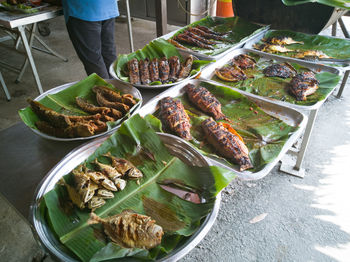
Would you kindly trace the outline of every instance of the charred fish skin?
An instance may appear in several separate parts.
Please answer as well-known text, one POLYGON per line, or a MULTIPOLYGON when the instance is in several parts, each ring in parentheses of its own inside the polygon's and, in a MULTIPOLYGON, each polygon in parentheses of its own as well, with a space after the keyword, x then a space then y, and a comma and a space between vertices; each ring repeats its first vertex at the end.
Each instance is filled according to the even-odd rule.
POLYGON ((163 122, 166 126, 176 134, 182 138, 188 141, 192 139, 190 131, 191 125, 189 121, 189 118, 181 102, 170 97, 166 97, 160 100, 160 115, 163 122))
POLYGON ((173 56, 168 59, 170 68, 169 79, 169 81, 175 82, 176 81, 180 70, 181 64, 180 60, 178 56, 173 56))
POLYGON ((192 55, 189 55, 186 59, 185 63, 183 65, 182 64, 178 75, 178 79, 182 79, 188 77, 192 69, 192 67, 194 59, 192 55))
POLYGON ((295 96, 297 101, 305 101, 307 100, 307 96, 312 94, 315 93, 318 88, 319 81, 315 77, 314 73, 310 72, 303 72, 305 73, 298 74, 294 77, 292 79, 290 83, 290 90, 295 96))
POLYGON ((139 66, 141 82, 142 84, 147 85, 151 82, 149 74, 149 59, 147 58, 143 60, 140 60, 139 62, 139 66))
POLYGON ((199 29, 207 33, 216 35, 221 36, 226 35, 226 33, 222 33, 216 32, 212 30, 207 27, 198 25, 196 25, 195 28, 199 29))
POLYGON ((212 116, 217 120, 223 119, 226 117, 225 116, 222 112, 221 107, 221 103, 217 100, 215 96, 210 93, 206 88, 199 86, 197 87, 191 84, 188 84, 184 87, 190 101, 194 104, 201 110, 204 112, 208 113, 212 116))
POLYGON ((214 45, 219 43, 211 40, 209 40, 200 36, 189 31, 187 31, 183 34, 189 35, 188 36, 205 44, 210 45, 214 45))
POLYGON ((241 54, 233 59, 232 63, 235 64, 242 69, 245 70, 245 69, 254 68, 256 63, 256 60, 250 56, 245 54, 241 54))
POLYGON ((249 154, 248 149, 242 141, 238 137, 234 135, 221 125, 215 122, 212 118, 207 118, 209 119, 204 120, 201 125, 206 137, 207 141, 223 156, 229 159, 231 159, 235 162, 240 166, 240 171, 243 171, 247 169, 254 168, 249 158, 249 154))
POLYGON ((141 83, 140 79, 139 64, 137 59, 135 57, 128 62, 128 66, 129 80, 131 84, 139 84, 141 83))
POLYGON ((215 75, 219 78, 225 81, 229 81, 232 82, 245 80, 248 78, 241 68, 234 64, 233 66, 225 67, 219 69, 215 69, 215 75))
POLYGON ((210 45, 208 45, 197 40, 184 33, 177 35, 175 39, 177 41, 189 44, 195 46, 205 49, 211 49, 209 50, 215 49, 210 45))
POLYGON ((213 39, 223 41, 229 41, 223 37, 218 35, 205 32, 198 28, 194 27, 189 27, 187 30, 190 32, 200 36, 207 39, 213 39))
POLYGON ((169 63, 166 57, 163 57, 159 62, 159 76, 162 83, 167 83, 169 78, 170 68, 169 63))
POLYGON ((149 63, 149 70, 150 78, 151 82, 159 81, 160 80, 159 77, 159 68, 158 70, 159 65, 158 60, 159 59, 155 58, 149 63))
POLYGON ((286 78, 290 78, 296 75, 297 72, 294 67, 290 64, 286 62, 287 63, 275 64, 274 64, 265 68, 263 71, 264 75, 268 77, 275 77, 286 78))

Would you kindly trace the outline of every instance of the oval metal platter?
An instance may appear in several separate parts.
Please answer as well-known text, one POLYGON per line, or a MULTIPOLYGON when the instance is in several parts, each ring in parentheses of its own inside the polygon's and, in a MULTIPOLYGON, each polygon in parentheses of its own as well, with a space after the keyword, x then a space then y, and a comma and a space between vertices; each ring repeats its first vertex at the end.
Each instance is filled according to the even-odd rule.
MULTIPOLYGON (((105 81, 109 83, 114 85, 117 89, 123 93, 127 93, 132 95, 140 101, 122 118, 120 124, 106 131, 92 136, 86 137, 64 138, 57 137, 46 134, 42 132, 37 129, 31 128, 29 127, 34 133, 46 139, 58 141, 71 141, 86 140, 95 138, 109 134, 113 132, 120 127, 121 123, 127 119, 131 116, 137 113, 140 108, 142 104, 142 97, 140 91, 130 85, 123 84, 113 79, 108 79, 110 80, 105 79, 105 81)), ((38 101, 51 94, 55 94, 77 83, 78 82, 72 82, 54 88, 47 91, 35 98, 34 101, 38 101)))
MULTIPOLYGON (((57 260, 70 262, 77 261, 70 250, 60 243, 51 230, 40 209, 40 202, 43 196, 48 192, 52 190, 61 177, 67 174, 79 164, 91 155, 108 137, 100 137, 77 148, 71 152, 58 163, 43 179, 36 189, 30 210, 29 218, 34 236, 42 248, 57 260)), ((184 256, 200 242, 210 230, 214 223, 219 211, 221 200, 220 192, 217 197, 213 208, 194 234, 181 245, 177 247, 169 254, 162 258, 158 261, 176 261, 184 256)), ((199 166, 209 166, 208 161, 193 147, 188 143, 177 137, 169 134, 158 133, 160 138, 168 149, 171 154, 179 158, 187 164, 199 166)))

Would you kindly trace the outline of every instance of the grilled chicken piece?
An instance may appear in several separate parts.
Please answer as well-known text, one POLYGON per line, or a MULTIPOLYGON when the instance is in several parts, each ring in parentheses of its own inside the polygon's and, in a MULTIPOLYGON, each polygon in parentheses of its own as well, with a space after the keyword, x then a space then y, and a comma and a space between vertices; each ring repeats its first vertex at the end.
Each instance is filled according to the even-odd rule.
POLYGON ((169 79, 170 81, 175 82, 177 80, 181 65, 181 64, 180 60, 178 56, 173 56, 168 59, 170 68, 169 79))
POLYGON ((241 54, 233 59, 232 63, 237 65, 239 67, 244 70, 250 68, 254 68, 255 64, 256 64, 256 60, 254 59, 250 56, 245 54, 241 54))
POLYGON ((290 88, 291 92, 295 95, 297 101, 304 101, 308 98, 305 97, 314 93, 315 93, 318 88, 319 81, 316 79, 314 73, 310 72, 306 72, 299 74, 298 74, 294 77, 292 79, 290 83, 290 88))
POLYGON ((204 131, 206 138, 208 141, 222 156, 232 160, 240 166, 240 171, 244 171, 244 170, 252 168, 253 166, 249 158, 249 153, 248 149, 244 143, 240 139, 237 135, 235 135, 230 132, 223 126, 215 122, 212 118, 208 118, 202 122, 201 126, 204 131))
POLYGON ((198 25, 194 27, 198 29, 199 29, 207 33, 211 34, 220 35, 218 36, 226 35, 226 33, 222 33, 216 32, 208 28, 208 27, 198 25))
POLYGON ((192 55, 189 55, 186 60, 184 64, 183 65, 182 64, 178 75, 178 79, 186 78, 190 74, 192 67, 193 61, 194 59, 192 55))
POLYGON ((184 33, 177 35, 175 38, 176 41, 178 41, 189 44, 195 46, 205 49, 215 49, 212 46, 208 45, 197 40, 191 37, 184 33))
POLYGON ((158 67, 159 67, 158 63, 158 59, 156 58, 154 58, 149 64, 149 70, 150 78, 151 82, 158 81, 159 81, 159 71, 158 67))
POLYGON ((149 59, 147 58, 143 60, 140 60, 139 63, 139 67, 141 83, 144 85, 148 85, 151 81, 150 82, 149 69, 149 59))
POLYGON ((239 67, 235 65, 227 67, 224 67, 220 69, 215 69, 215 72, 216 76, 225 81, 236 82, 234 81, 239 81, 247 79, 247 77, 245 73, 239 67))
POLYGON ((190 27, 186 30, 188 31, 195 34, 200 36, 204 38, 211 39, 213 39, 223 41, 229 41, 223 37, 216 34, 207 33, 207 32, 201 30, 201 29, 193 27, 190 27))
POLYGON ((287 62, 279 64, 274 64, 265 68, 263 71, 264 75, 268 77, 272 77, 289 78, 294 77, 297 73, 296 69, 290 64, 287 62))
POLYGON ((303 58, 307 57, 314 58, 333 58, 325 54, 321 51, 317 50, 307 50, 309 51, 299 52, 295 55, 292 57, 297 58, 303 58))
POLYGON ((119 214, 109 217, 103 219, 99 217, 93 213, 90 214, 90 219, 88 220, 88 224, 96 224, 101 223, 107 236, 115 243, 125 248, 137 248, 150 249, 160 244, 162 237, 164 233, 162 227, 156 224, 156 221, 151 219, 151 217, 135 213, 126 210, 119 214))
POLYGON ((190 131, 191 125, 189 121, 189 118, 180 100, 175 100, 170 97, 166 97, 160 100, 160 116, 164 124, 171 130, 175 133, 182 138, 186 140, 191 140, 192 138, 190 131))
POLYGON ((268 44, 264 44, 258 45, 256 44, 252 46, 254 47, 254 48, 263 52, 272 53, 276 53, 278 52, 283 53, 290 52, 294 52, 294 50, 289 49, 283 46, 277 45, 268 44))
POLYGON ((271 37, 266 39, 262 39, 262 41, 263 41, 270 44, 278 45, 282 45, 299 44, 304 44, 304 42, 300 41, 296 41, 291 38, 292 37, 282 36, 277 36, 275 37, 271 37))
POLYGON ((200 35, 195 34, 189 31, 185 31, 184 34, 188 35, 188 36, 201 42, 205 44, 210 45, 218 44, 218 42, 212 41, 200 36, 200 35))
POLYGON ((197 87, 191 84, 188 84, 184 87, 190 101, 194 104, 201 110, 209 114, 215 118, 217 120, 226 118, 224 117, 226 116, 222 113, 221 108, 221 103, 217 100, 215 96, 209 92, 206 88, 199 86, 197 87))
POLYGON ((129 80, 131 84, 140 84, 140 79, 139 64, 137 59, 135 57, 128 62, 128 66, 129 80))
POLYGON ((159 76, 162 83, 164 83, 168 82, 169 77, 170 69, 168 61, 166 57, 163 57, 159 62, 159 76))

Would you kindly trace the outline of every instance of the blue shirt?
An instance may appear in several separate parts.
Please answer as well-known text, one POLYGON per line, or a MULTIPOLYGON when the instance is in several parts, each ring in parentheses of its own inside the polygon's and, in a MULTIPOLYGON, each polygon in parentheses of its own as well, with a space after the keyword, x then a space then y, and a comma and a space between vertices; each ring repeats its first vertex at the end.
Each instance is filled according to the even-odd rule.
POLYGON ((105 20, 119 16, 119 12, 117 2, 117 0, 62 0, 63 9, 66 22, 70 16, 83 20, 88 21, 101 21, 105 20))

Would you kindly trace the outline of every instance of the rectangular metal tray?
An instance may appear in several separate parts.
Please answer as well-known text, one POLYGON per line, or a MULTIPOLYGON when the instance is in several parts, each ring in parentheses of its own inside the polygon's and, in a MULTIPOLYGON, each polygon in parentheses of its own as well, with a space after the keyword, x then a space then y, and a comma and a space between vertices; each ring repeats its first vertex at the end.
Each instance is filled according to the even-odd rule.
MULTIPOLYGON (((240 172, 240 171, 215 160, 209 157, 205 157, 210 160, 211 165, 215 165, 223 167, 233 171, 242 179, 247 180, 255 180, 260 179, 267 175, 293 144, 297 141, 306 125, 307 121, 307 117, 302 113, 285 105, 279 105, 252 95, 248 93, 244 93, 237 89, 236 91, 246 96, 250 100, 259 106, 265 112, 277 118, 294 127, 298 126, 299 127, 287 140, 278 156, 261 170, 257 172, 246 171, 240 172)), ((168 96, 173 97, 177 97, 183 95, 185 92, 183 87, 190 83, 197 86, 203 81, 199 80, 189 80, 188 82, 177 85, 163 92, 155 97, 147 103, 140 109, 139 113, 142 117, 148 114, 153 114, 157 109, 159 101, 163 98, 168 96)), ((218 83, 211 81, 207 82, 218 85, 218 83)))
POLYGON ((311 70, 319 72, 328 72, 339 75, 341 72, 336 68, 319 64, 307 62, 303 60, 296 59, 274 55, 269 54, 264 52, 258 51, 251 49, 247 49, 243 48, 234 50, 223 58, 216 62, 205 67, 202 72, 200 78, 211 81, 230 88, 240 92, 246 95, 249 94, 249 95, 257 98, 284 106, 292 107, 299 110, 311 110, 319 108, 333 91, 337 86, 334 87, 332 91, 328 94, 324 100, 319 101, 313 105, 298 105, 266 97, 261 96, 254 94, 232 87, 226 85, 222 83, 220 83, 210 80, 215 73, 215 68, 220 68, 225 65, 236 56, 242 54, 253 53, 258 55, 263 58, 270 60, 271 59, 275 60, 279 62, 291 62, 296 63, 311 70))
MULTIPOLYGON (((180 51, 188 53, 193 55, 203 60, 217 60, 229 53, 233 50, 239 48, 243 47, 244 44, 249 41, 253 41, 254 39, 258 37, 262 38, 269 29, 269 25, 263 27, 266 27, 261 31, 251 35, 245 38, 239 42, 233 45, 232 47, 225 51, 219 54, 214 56, 202 54, 198 53, 193 50, 189 49, 183 50, 185 49, 176 48, 180 51)), ((184 28, 190 26, 188 25, 185 26, 177 30, 171 32, 167 34, 160 37, 158 38, 162 38, 166 40, 171 38, 176 32, 183 29, 184 28)), ((213 17, 214 20, 217 17, 213 17)))

